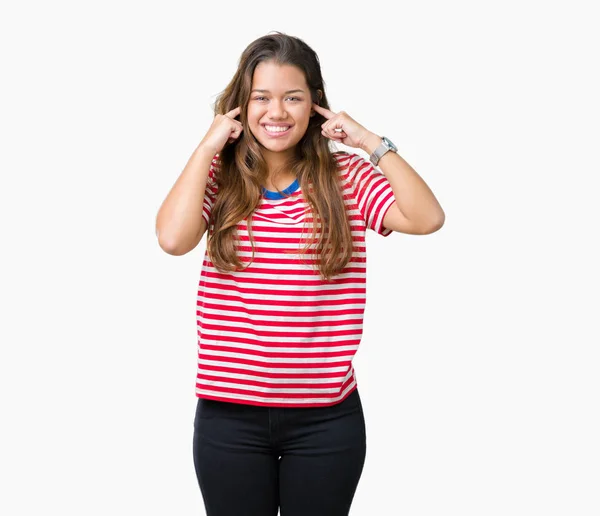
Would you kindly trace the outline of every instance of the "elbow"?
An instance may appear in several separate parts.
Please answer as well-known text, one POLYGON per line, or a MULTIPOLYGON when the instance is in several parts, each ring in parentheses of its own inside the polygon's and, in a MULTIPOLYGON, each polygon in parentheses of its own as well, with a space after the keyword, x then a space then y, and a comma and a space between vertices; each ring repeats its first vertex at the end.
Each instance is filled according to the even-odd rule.
POLYGON ((173 256, 181 256, 186 254, 193 250, 197 246, 202 235, 201 234, 192 239, 184 239, 180 237, 176 238, 166 238, 163 234, 162 238, 157 232, 157 237, 160 248, 166 253, 173 256))
POLYGON ((172 240, 159 235, 159 231, 157 229, 156 234, 159 246, 164 252, 170 255, 175 256, 180 256, 188 252, 183 250, 177 244, 177 243, 172 240))
POLYGON ((435 224, 432 225, 432 228, 431 233, 433 233, 437 231, 442 228, 445 222, 445 216, 443 213, 442 216, 437 220, 435 224))
POLYGON ((436 224, 434 224, 435 230, 436 231, 438 230, 444 225, 445 221, 445 214, 442 209, 438 215, 436 219, 436 224))
POLYGON ((180 254, 175 246, 170 243, 163 240, 162 241, 159 237, 158 241, 159 247, 166 253, 170 255, 176 256, 180 255, 180 254))
POLYGON ((425 228, 420 234, 425 235, 431 234, 436 232, 442 228, 445 222, 445 214, 442 212, 441 216, 437 217, 434 221, 427 224, 425 228))
POLYGON ((161 249, 166 253, 173 256, 181 256, 187 254, 191 249, 182 247, 175 244, 171 242, 165 241, 161 241, 159 238, 158 242, 161 249))

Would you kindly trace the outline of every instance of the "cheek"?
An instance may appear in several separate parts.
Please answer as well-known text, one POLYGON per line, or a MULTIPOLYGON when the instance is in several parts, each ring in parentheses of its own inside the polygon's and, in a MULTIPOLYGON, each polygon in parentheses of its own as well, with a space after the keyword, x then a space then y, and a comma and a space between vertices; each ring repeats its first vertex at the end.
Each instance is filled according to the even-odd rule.
POLYGON ((310 110, 303 112, 302 116, 301 117, 302 125, 307 128, 310 123, 311 119, 310 113, 310 110))
POLYGON ((258 116, 255 110, 250 109, 250 107, 247 111, 247 118, 248 122, 252 125, 256 124, 258 120, 258 116))
POLYGON ((248 119, 252 119, 256 120, 259 117, 263 116, 265 111, 266 110, 262 109, 260 105, 254 103, 250 103, 247 107, 247 111, 246 109, 248 119))
POLYGON ((310 122, 311 116, 310 118, 311 110, 309 109, 305 110, 304 110, 302 115, 302 119, 308 126, 309 120, 310 122))

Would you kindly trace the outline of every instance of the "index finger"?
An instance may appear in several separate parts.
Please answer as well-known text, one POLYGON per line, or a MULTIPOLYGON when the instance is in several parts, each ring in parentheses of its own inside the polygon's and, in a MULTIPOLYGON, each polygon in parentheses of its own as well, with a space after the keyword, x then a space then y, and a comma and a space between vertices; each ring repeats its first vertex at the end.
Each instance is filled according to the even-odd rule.
POLYGON ((336 115, 335 114, 335 113, 323 107, 322 107, 315 103, 313 103, 313 109, 326 118, 329 119, 336 115))
POLYGON ((234 118, 239 115, 241 110, 241 106, 239 106, 226 113, 226 117, 227 116, 231 118, 234 118))

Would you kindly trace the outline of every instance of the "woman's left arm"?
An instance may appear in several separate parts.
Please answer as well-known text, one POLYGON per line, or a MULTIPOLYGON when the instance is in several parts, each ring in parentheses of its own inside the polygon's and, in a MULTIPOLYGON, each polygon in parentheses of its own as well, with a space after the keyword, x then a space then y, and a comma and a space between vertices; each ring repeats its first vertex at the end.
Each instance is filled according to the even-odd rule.
MULTIPOLYGON (((389 230, 412 234, 427 234, 435 232, 443 226, 445 219, 445 214, 434 195, 425 182, 409 164, 399 154, 389 151, 380 158, 378 165, 389 182, 394 194, 395 202, 388 208, 382 224, 389 230)), ((351 147, 360 148, 370 155, 382 142, 381 138, 361 125, 344 111, 336 113, 313 102, 313 109, 324 117, 325 121, 321 126, 323 136, 351 147)))
MULTIPOLYGON (((378 165, 390 184, 394 193, 395 202, 386 213, 383 223, 386 228, 396 231, 413 234, 427 234, 435 232, 443 226, 445 219, 445 213, 427 184, 411 166, 397 153, 389 151, 380 158, 378 165)), ((381 137, 369 131, 361 141, 359 147, 369 155, 382 143, 381 137)))

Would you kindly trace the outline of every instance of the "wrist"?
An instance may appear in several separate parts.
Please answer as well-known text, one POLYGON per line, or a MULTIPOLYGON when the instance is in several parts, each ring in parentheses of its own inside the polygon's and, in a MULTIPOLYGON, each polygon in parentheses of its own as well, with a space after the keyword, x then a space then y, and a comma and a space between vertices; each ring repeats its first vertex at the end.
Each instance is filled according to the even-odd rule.
POLYGON ((221 152, 214 146, 204 142, 201 142, 197 147, 195 150, 196 153, 201 154, 206 154, 211 156, 212 158, 216 154, 221 152))
POLYGON ((366 137, 362 140, 360 148, 370 156, 375 150, 382 142, 382 138, 375 133, 369 132, 366 137))

